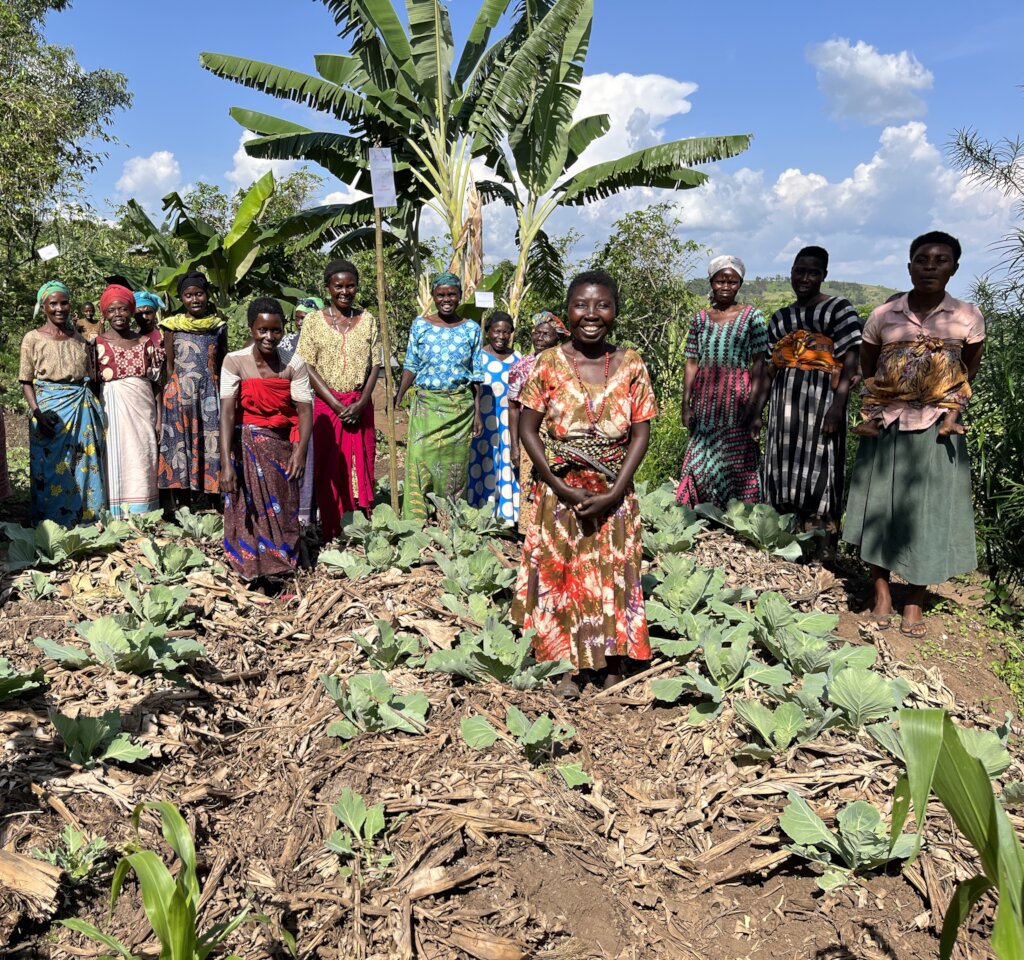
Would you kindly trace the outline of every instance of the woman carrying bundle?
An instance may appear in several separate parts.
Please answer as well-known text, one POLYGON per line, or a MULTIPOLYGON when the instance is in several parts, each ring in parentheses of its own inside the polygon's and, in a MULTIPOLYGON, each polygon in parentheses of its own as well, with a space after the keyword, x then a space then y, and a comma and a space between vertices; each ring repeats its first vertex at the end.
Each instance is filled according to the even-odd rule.
MULTIPOLYGON (((314 479, 312 493, 320 519, 322 542, 333 540, 340 533, 342 514, 359 509, 368 515, 374 504, 375 423, 372 396, 380 371, 380 332, 376 317, 356 303, 359 270, 345 259, 329 263, 323 274, 330 302, 321 310, 314 310, 303 317, 296 353, 305 361, 315 396, 313 417, 314 479)), ((309 522, 310 504, 305 497, 303 523, 309 522)))
POLYGON ((521 407, 519 396, 541 353, 545 350, 569 339, 569 332, 562 321, 553 313, 545 310, 534 314, 531 336, 534 352, 523 357, 512 366, 508 378, 509 427, 512 463, 518 474, 519 492, 518 530, 523 534, 528 530, 534 515, 532 465, 528 454, 520 447, 519 422, 521 407))
POLYGON ((265 590, 269 580, 292 573, 296 567, 300 532, 298 518, 301 480, 305 469, 307 447, 312 427, 312 393, 304 361, 296 354, 285 364, 276 350, 284 332, 284 312, 277 299, 256 297, 247 309, 251 344, 226 356, 220 381, 222 486, 224 497, 224 544, 228 559, 242 578, 265 590))
POLYGON ((210 304, 208 279, 201 272, 189 272, 179 280, 177 291, 185 309, 160 321, 166 358, 167 383, 164 393, 158 481, 160 488, 171 491, 175 500, 187 501, 194 494, 215 494, 219 492, 220 455, 218 381, 227 346, 227 320, 210 304))
POLYGON ((151 339, 138 333, 132 326, 137 307, 132 290, 111 283, 103 292, 98 304, 108 329, 95 337, 96 362, 103 404, 107 420, 107 476, 110 513, 116 517, 159 510, 159 494, 157 486, 158 440, 161 428, 162 392, 160 385, 161 359, 151 339))
POLYGON ((425 520, 429 513, 427 495, 432 493, 439 497, 465 497, 468 483, 468 467, 471 439, 481 435, 483 427, 480 417, 481 351, 482 341, 480 325, 457 315, 462 293, 461 280, 449 272, 434 277, 431 291, 437 313, 415 318, 410 331, 403 372, 394 405, 399 406, 405 394, 415 381, 415 390, 410 410, 403 502, 403 518, 425 520))
POLYGON ((562 696, 575 697, 581 692, 572 675, 586 669, 602 671, 606 688, 621 680, 623 659, 646 660, 651 656, 641 580, 642 549, 639 504, 633 490, 633 477, 646 452, 656 405, 648 373, 638 353, 608 343, 618 310, 618 286, 612 277, 600 270, 581 273, 569 285, 567 303, 572 342, 543 352, 518 399, 522 405, 519 428, 522 444, 532 460, 537 481, 536 515, 525 541, 512 612, 514 621, 536 631, 534 647, 537 660, 567 660, 572 666, 554 689, 562 696))
POLYGON ((94 520, 107 503, 103 464, 105 435, 102 410, 94 392, 95 366, 92 348, 70 325, 69 289, 58 281, 50 281, 41 287, 36 298, 45 318, 43 325, 25 334, 20 349, 19 379, 30 414, 29 436, 30 450, 31 519, 33 526, 47 519, 67 527, 94 520))

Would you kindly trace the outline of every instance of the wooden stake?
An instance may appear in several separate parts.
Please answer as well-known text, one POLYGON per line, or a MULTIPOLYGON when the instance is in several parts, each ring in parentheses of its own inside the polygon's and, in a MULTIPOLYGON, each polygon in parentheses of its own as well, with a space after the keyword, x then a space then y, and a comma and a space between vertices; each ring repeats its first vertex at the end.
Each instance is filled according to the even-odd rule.
POLYGON ((399 509, 396 431, 391 368, 391 343, 389 325, 386 315, 383 246, 382 216, 380 207, 375 207, 375 229, 378 317, 380 327, 384 357, 384 374, 388 444, 389 450, 389 473, 392 507, 397 514, 399 509))

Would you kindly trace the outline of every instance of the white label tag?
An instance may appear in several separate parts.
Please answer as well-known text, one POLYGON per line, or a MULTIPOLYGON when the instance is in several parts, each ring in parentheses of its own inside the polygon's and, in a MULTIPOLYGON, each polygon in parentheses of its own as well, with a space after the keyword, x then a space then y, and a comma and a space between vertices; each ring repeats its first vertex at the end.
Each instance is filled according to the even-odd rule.
POLYGON ((60 254, 59 248, 54 244, 49 244, 37 250, 37 254, 42 261, 48 261, 58 257, 60 254))
POLYGON ((475 306, 481 308, 493 308, 495 304, 495 295, 493 291, 483 291, 479 290, 474 293, 475 301, 475 306))
POLYGON ((370 173, 374 204, 377 208, 393 207, 397 206, 397 199, 394 175, 392 153, 391 148, 369 148, 370 173))

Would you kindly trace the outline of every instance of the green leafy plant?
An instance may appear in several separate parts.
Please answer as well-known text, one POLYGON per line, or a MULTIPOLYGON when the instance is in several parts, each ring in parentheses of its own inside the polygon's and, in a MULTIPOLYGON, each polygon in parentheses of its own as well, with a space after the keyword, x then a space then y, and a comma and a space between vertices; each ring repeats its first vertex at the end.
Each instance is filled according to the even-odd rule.
POLYGON ((646 554, 653 558, 669 554, 685 553, 691 550, 697 536, 706 526, 706 522, 698 517, 693 510, 676 502, 675 483, 668 482, 649 492, 645 484, 637 484, 637 490, 643 522, 643 543, 646 554))
POLYGON ((399 544, 406 538, 422 532, 422 524, 416 521, 404 520, 396 514, 390 504, 380 504, 374 508, 369 518, 361 512, 346 514, 343 518, 339 540, 344 543, 361 546, 368 548, 372 539, 382 537, 390 544, 399 544))
MULTIPOLYGON (((1007 714, 1006 722, 995 730, 976 728, 955 727, 957 734, 965 750, 973 757, 981 762, 990 778, 994 779, 1002 775, 1012 765, 1012 758, 1007 748, 1010 729, 1010 714, 1007 714)), ((901 763, 906 763, 900 734, 892 723, 883 722, 869 725, 864 729, 874 740, 901 763)))
POLYGON ((88 651, 44 638, 37 638, 33 643, 53 660, 72 670, 95 664, 101 664, 115 670, 143 675, 154 672, 162 672, 174 677, 181 668, 197 657, 205 654, 204 646, 191 638, 169 638, 165 627, 145 625, 132 629, 124 627, 115 617, 107 616, 77 625, 75 630, 88 644, 88 651))
MULTIPOLYGON (((202 932, 197 929, 197 914, 202 895, 197 872, 195 846, 187 824, 174 806, 166 801, 137 804, 132 815, 132 825, 136 832, 136 848, 121 858, 115 870, 111 888, 110 906, 113 911, 129 873, 134 872, 141 888, 143 907, 154 935, 160 944, 160 960, 204 960, 250 916, 248 908, 202 932), (161 816, 163 836, 181 862, 175 877, 155 852, 137 847, 139 818, 144 809, 158 810, 161 816)), ((96 941, 126 960, 138 960, 125 944, 91 924, 78 918, 59 921, 65 926, 96 941)))
POLYGON ((106 856, 108 851, 108 846, 103 836, 97 836, 90 840, 87 834, 68 824, 60 835, 57 846, 52 850, 33 849, 32 853, 36 858, 57 866, 72 885, 78 885, 86 881, 106 856))
POLYGON ((431 556, 446 577, 441 584, 447 592, 458 595, 467 596, 474 594, 494 595, 507 590, 514 584, 518 571, 505 565, 490 548, 484 547, 467 556, 448 557, 435 551, 431 556))
POLYGON ((410 695, 397 695, 381 672, 352 675, 347 681, 336 676, 322 675, 321 682, 345 718, 332 723, 327 730, 328 735, 348 740, 362 733, 375 733, 395 730, 416 734, 425 733, 429 701, 421 691, 410 695))
POLYGON ((907 775, 898 783, 893 808, 893 835, 900 830, 912 806, 919 833, 923 828, 929 796, 934 793, 966 839, 976 848, 983 872, 961 882, 954 892, 944 919, 940 939, 940 959, 947 960, 951 956, 959 931, 977 900, 994 887, 998 898, 991 945, 999 960, 1016 960, 1024 955, 1024 913, 1022 907, 1024 880, 1024 849, 993 789, 984 764, 968 752, 955 726, 945 710, 900 710, 899 734, 907 775))
POLYGON ((724 570, 700 567, 689 557, 669 555, 662 558, 661 567, 665 577, 653 588, 653 595, 646 605, 646 611, 649 622, 667 632, 691 640, 699 639, 711 624, 709 619, 697 616, 703 613, 712 613, 727 620, 739 619, 739 613, 730 605, 754 599, 754 591, 744 588, 726 588, 724 570))
POLYGON ((0 524, 0 529, 11 540, 4 568, 10 571, 14 571, 36 566, 53 567, 88 554, 102 552, 114 548, 133 533, 131 526, 121 521, 114 521, 103 527, 97 525, 76 527, 67 529, 50 520, 44 520, 33 529, 10 523, 0 524))
POLYGON ((168 584, 183 580, 190 571, 204 567, 207 563, 206 557, 198 549, 172 542, 161 545, 154 540, 140 542, 139 548, 151 566, 137 565, 133 569, 136 577, 142 583, 161 583, 168 584))
POLYGON ((42 600, 57 595, 57 590, 49 575, 35 571, 31 571, 19 578, 16 585, 20 594, 34 601, 42 600))
POLYGON ((0 657, 0 702, 24 695, 42 687, 46 682, 43 669, 39 666, 28 671, 20 671, 13 667, 6 658, 0 657))
POLYGON ((518 637, 510 628, 493 616, 488 616, 481 631, 477 633, 466 631, 461 633, 457 644, 450 650, 436 651, 427 658, 425 666, 428 671, 448 673, 475 682, 484 682, 491 679, 507 684, 518 690, 532 689, 546 677, 571 669, 571 664, 565 660, 536 662, 531 655, 532 630, 518 637))
POLYGON ((122 732, 121 714, 115 709, 104 712, 100 718, 80 715, 72 717, 56 712, 50 713, 50 718, 65 744, 67 756, 71 762, 87 768, 110 761, 132 763, 150 756, 150 748, 134 744, 127 734, 122 732))
MULTIPOLYGON (((450 535, 455 531, 475 534, 480 537, 508 536, 510 527, 496 514, 492 506, 473 507, 465 499, 443 498, 433 494, 428 494, 428 499, 433 503, 437 526, 442 531, 447 531, 450 535)), ((437 538, 439 530, 435 528, 431 533, 437 538)))
MULTIPOLYGON (((379 847, 381 842, 404 818, 404 814, 389 825, 386 821, 383 803, 368 807, 361 795, 346 787, 330 809, 342 826, 332 832, 325 844, 327 849, 346 859, 359 857, 364 868, 374 874, 379 875, 386 871, 393 861, 393 855, 379 847)), ((351 866, 343 866, 340 871, 342 875, 348 877, 353 873, 351 866)))
POLYGON ((751 504, 731 499, 724 510, 713 504, 699 504, 696 508, 696 513, 725 527, 755 547, 772 555, 791 561, 799 560, 802 554, 802 545, 820 536, 820 531, 798 531, 796 517, 790 514, 780 515, 771 505, 763 503, 751 504))
POLYGON ((806 802, 793 791, 789 791, 789 802, 778 819, 780 827, 793 843, 791 851, 823 868, 823 874, 817 881, 818 887, 827 891, 836 889, 854 881, 857 876, 883 866, 893 860, 907 859, 916 853, 918 837, 911 834, 900 834, 894 823, 893 841, 882 821, 881 813, 870 803, 860 800, 849 803, 837 814, 837 832, 831 831, 806 802))
POLYGON ((685 692, 709 698, 693 706, 686 721, 692 724, 701 724, 718 716, 723 709, 726 695, 750 683, 755 683, 770 687, 781 687, 791 682, 793 677, 782 664, 767 665, 755 657, 751 648, 751 635, 749 626, 742 624, 724 629, 709 625, 700 643, 706 675, 690 667, 684 668, 682 677, 660 678, 650 681, 651 692, 656 700, 674 704, 685 692))
POLYGON ((194 614, 185 610, 184 606, 190 595, 190 589, 184 585, 172 588, 162 584, 155 584, 143 594, 136 593, 125 581, 118 581, 118 587, 125 597, 139 624, 155 626, 164 626, 170 629, 185 628, 194 622, 194 614))
POLYGON ((482 625, 489 616, 503 620, 507 612, 507 604, 493 599, 484 594, 474 593, 465 598, 459 597, 445 592, 441 597, 441 602, 443 606, 461 618, 470 620, 482 625))
MULTIPOLYGON (((465 742, 475 750, 487 749, 500 738, 520 746, 529 762, 536 765, 553 759, 558 745, 572 738, 576 732, 574 727, 555 723, 550 715, 542 714, 532 721, 516 707, 510 706, 507 710, 505 723, 512 736, 508 737, 502 734, 482 716, 478 715, 463 718, 460 724, 460 732, 465 742)), ((575 775, 571 770, 564 778, 568 782, 575 775)))
POLYGON ((143 534, 149 535, 154 533, 164 524, 163 513, 162 509, 158 509, 153 511, 129 515, 126 520, 134 529, 143 534))
POLYGON ((223 538, 224 526, 223 517, 216 513, 194 514, 187 506, 175 511, 175 521, 183 534, 197 541, 210 542, 219 541, 223 538))
POLYGON ((756 625, 755 636, 776 659, 797 675, 830 671, 835 672, 846 667, 870 668, 878 655, 873 645, 866 644, 857 646, 845 644, 837 648, 831 642, 839 617, 819 612, 800 613, 779 593, 768 591, 759 596, 753 615, 756 625))
POLYGON ((910 689, 902 679, 889 680, 878 673, 866 668, 854 666, 843 669, 833 675, 827 684, 826 695, 829 702, 840 710, 842 722, 849 728, 856 729, 872 722, 892 718, 910 689))
POLYGON ((361 648, 371 666, 381 670, 391 670, 403 661, 407 667, 421 666, 424 661, 419 638, 414 635, 396 633, 390 621, 378 620, 374 622, 376 637, 372 638, 366 635, 357 633, 352 635, 352 639, 361 648))
POLYGON ((838 718, 838 711, 819 711, 808 714, 798 702, 791 700, 780 702, 774 710, 759 701, 738 698, 733 702, 733 706, 741 720, 761 737, 765 746, 745 745, 737 753, 763 759, 769 759, 779 753, 784 752, 794 745, 806 743, 816 738, 838 718))

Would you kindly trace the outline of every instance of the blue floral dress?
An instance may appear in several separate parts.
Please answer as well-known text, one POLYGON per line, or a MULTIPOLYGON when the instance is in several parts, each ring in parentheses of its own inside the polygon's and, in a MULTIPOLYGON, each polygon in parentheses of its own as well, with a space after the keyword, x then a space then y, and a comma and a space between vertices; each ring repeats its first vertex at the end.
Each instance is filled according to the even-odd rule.
POLYGON ((512 465, 508 401, 508 379, 511 368, 522 356, 515 351, 504 360, 481 350, 481 364, 483 375, 480 404, 483 433, 473 441, 470 460, 468 501, 471 506, 482 507, 489 503, 493 504, 497 516, 511 524, 517 522, 519 509, 519 485, 512 465))

